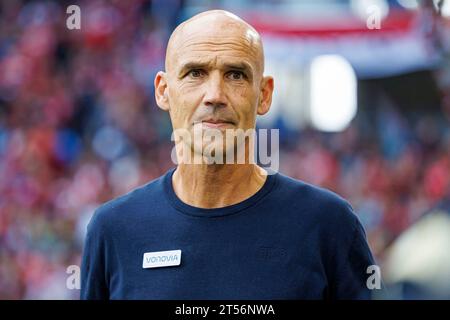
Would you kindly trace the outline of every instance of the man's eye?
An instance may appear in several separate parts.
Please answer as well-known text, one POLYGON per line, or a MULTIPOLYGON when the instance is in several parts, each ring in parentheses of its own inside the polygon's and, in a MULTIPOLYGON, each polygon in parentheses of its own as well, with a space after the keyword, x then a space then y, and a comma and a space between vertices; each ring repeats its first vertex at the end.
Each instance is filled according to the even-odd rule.
POLYGON ((200 70, 192 70, 187 74, 190 76, 194 78, 198 78, 202 76, 203 74, 204 73, 200 70))
POLYGON ((245 77, 244 73, 240 71, 231 71, 230 73, 229 71, 228 77, 232 80, 243 80, 245 77))

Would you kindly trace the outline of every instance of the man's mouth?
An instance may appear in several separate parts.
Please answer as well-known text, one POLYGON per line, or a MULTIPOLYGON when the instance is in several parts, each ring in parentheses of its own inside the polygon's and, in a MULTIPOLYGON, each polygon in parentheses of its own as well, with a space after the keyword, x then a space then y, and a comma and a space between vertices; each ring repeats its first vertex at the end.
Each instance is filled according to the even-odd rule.
POLYGON ((203 127, 210 128, 224 128, 232 126, 234 126, 234 123, 230 121, 218 119, 206 119, 201 121, 203 127))

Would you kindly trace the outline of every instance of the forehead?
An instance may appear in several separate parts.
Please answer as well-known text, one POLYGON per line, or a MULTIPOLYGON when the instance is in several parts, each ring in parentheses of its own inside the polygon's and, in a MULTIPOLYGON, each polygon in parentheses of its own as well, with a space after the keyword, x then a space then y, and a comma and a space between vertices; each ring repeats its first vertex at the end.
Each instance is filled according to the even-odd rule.
POLYGON ((241 60, 257 68, 261 65, 263 59, 258 34, 251 29, 224 22, 211 24, 205 23, 204 24, 198 23, 192 24, 183 28, 177 33, 172 42, 168 51, 167 61, 170 66, 176 69, 181 67, 192 60, 207 63, 215 62, 220 63, 230 62, 227 60, 241 60))

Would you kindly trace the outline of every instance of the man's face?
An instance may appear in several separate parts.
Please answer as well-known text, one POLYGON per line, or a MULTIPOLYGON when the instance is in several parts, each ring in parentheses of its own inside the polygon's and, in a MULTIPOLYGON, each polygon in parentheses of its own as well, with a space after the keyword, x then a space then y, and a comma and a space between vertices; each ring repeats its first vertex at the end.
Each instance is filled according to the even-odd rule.
MULTIPOLYGON (((255 129, 256 113, 263 114, 268 111, 267 103, 263 101, 266 82, 274 80, 263 78, 263 54, 257 34, 253 31, 231 23, 227 20, 223 21, 218 20, 214 17, 206 17, 193 22, 181 29, 172 41, 166 60, 166 71, 164 75, 167 86, 165 90, 167 105, 174 130, 181 129, 188 129, 191 133, 215 130, 221 130, 225 139, 225 129, 255 129)), ((190 145, 194 152, 201 152, 202 148, 206 147, 204 141, 203 145, 195 144, 190 145)), ((227 141, 212 141, 224 147, 224 152, 232 146, 227 141)))

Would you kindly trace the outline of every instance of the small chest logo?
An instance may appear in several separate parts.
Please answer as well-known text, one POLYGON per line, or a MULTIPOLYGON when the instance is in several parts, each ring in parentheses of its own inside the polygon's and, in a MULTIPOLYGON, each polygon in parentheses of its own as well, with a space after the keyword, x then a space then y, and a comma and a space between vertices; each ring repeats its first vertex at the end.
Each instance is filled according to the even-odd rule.
POLYGON ((277 247, 273 247, 261 246, 263 247, 259 247, 258 256, 264 260, 268 260, 281 259, 285 258, 287 255, 287 253, 285 249, 277 247))
POLYGON ((180 265, 181 261, 181 250, 173 250, 169 251, 149 252, 143 254, 143 268, 153 268, 164 267, 175 266, 180 265))

